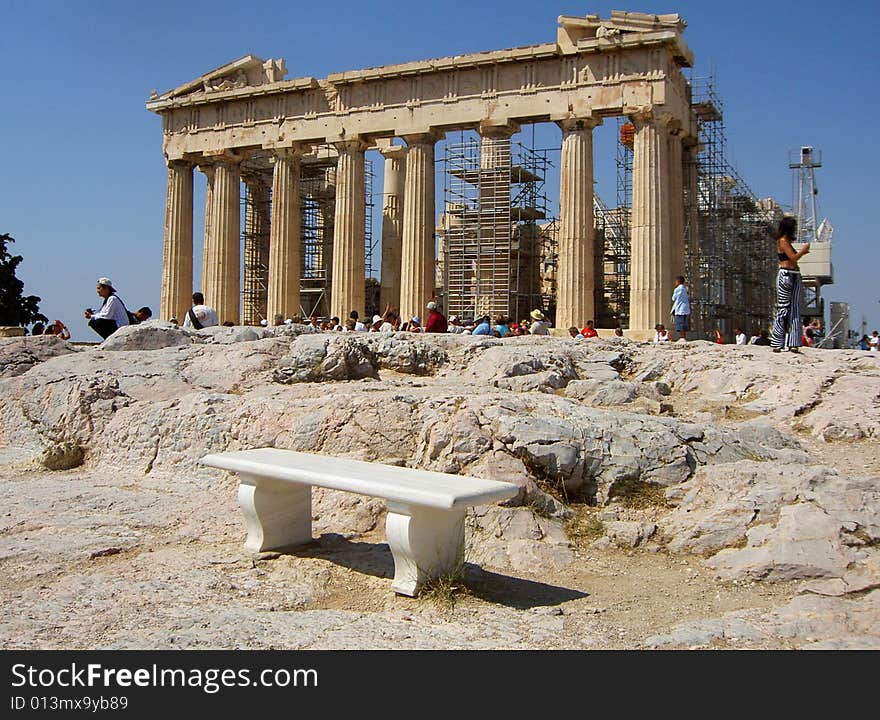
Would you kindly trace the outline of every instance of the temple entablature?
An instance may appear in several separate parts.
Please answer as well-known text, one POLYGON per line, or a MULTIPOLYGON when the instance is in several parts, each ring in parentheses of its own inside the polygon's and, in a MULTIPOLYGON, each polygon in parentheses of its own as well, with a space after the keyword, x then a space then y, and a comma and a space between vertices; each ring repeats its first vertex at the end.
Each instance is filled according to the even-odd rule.
POLYGON ((163 116, 164 150, 169 159, 219 150, 269 147, 290 142, 336 142, 348 136, 385 138, 424 131, 448 131, 498 125, 544 122, 569 115, 627 115, 633 108, 658 107, 679 118, 683 127, 690 127, 686 87, 680 68, 690 66, 693 56, 681 37, 686 23, 677 16, 613 12, 610 19, 560 17, 558 42, 334 73, 323 79, 308 77, 284 80, 285 62, 247 55, 164 94, 151 96, 146 108, 163 116))

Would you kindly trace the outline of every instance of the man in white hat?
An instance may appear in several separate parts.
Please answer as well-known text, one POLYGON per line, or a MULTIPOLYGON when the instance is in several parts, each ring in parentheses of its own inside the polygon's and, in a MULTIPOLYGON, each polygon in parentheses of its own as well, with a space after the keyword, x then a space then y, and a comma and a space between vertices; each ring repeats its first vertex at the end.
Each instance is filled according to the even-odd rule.
POLYGON ((529 314, 533 321, 530 326, 529 332, 534 335, 549 335, 549 328, 550 326, 542 312, 537 309, 535 309, 529 314))
POLYGON ((84 311, 84 317, 89 320, 88 325, 104 339, 108 337, 120 327, 130 324, 127 311, 121 299, 117 296, 111 280, 106 277, 102 277, 97 280, 96 287, 97 294, 104 299, 102 306, 96 313, 90 307, 84 311))
POLYGON ((432 301, 426 305, 429 312, 424 328, 424 332, 429 333, 446 333, 448 328, 448 324, 445 316, 437 308, 436 302, 432 301))
POLYGON ((465 332, 465 328, 462 324, 460 320, 457 316, 454 315, 449 318, 449 321, 447 331, 454 334, 461 334, 465 332))

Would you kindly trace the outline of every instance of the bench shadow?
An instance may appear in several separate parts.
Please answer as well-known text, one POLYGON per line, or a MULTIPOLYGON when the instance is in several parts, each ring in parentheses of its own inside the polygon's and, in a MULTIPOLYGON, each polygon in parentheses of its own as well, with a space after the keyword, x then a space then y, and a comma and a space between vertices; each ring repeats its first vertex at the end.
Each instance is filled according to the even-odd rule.
POLYGON ((589 593, 579 590, 492 572, 470 563, 466 563, 464 574, 465 584, 474 596, 486 601, 522 610, 545 606, 552 606, 587 597, 589 593))
MULTIPOLYGON (((557 605, 570 601, 587 597, 589 594, 583 591, 549 584, 488 571, 472 563, 464 563, 464 583, 473 596, 485 601, 517 609, 528 609, 536 607, 557 605)), ((394 578, 394 567, 393 558, 387 543, 376 543, 361 541, 354 541, 335 533, 324 533, 310 544, 286 549, 282 553, 298 557, 320 558, 355 571, 381 578, 394 578)))

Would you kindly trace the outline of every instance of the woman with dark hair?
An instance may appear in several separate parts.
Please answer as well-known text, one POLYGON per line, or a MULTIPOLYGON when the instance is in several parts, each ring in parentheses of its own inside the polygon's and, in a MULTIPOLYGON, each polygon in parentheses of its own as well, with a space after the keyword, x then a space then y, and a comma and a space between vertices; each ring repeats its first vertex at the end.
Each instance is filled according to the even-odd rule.
POLYGON ((84 311, 84 317, 89 320, 88 325, 105 340, 120 327, 130 324, 127 311, 122 301, 117 295, 110 279, 103 276, 96 281, 96 292, 103 300, 102 307, 95 313, 90 307, 84 311))
POLYGON ((773 352, 781 352, 783 348, 796 353, 801 344, 801 326, 800 309, 803 293, 803 283, 798 264, 798 260, 810 251, 810 243, 805 243, 799 251, 795 251, 792 245, 797 233, 797 220, 792 217, 783 217, 775 234, 779 264, 777 279, 777 300, 775 317, 771 334, 771 344, 773 352))

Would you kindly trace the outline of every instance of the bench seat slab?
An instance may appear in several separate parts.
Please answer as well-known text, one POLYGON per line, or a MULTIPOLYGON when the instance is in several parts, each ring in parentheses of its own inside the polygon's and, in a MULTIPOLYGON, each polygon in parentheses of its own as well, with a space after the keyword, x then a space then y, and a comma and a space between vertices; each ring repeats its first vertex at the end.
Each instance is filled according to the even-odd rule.
POLYGON ((466 510, 462 509, 444 510, 422 506, 387 502, 386 537, 394 559, 395 573, 391 589, 397 593, 414 597, 426 582, 439 577, 457 575, 461 571, 464 561, 464 531, 466 510))
POLYGON ((312 526, 311 485, 299 484, 241 473, 238 500, 244 515, 247 532, 246 548, 252 551, 259 552, 309 543, 312 539, 312 526))

